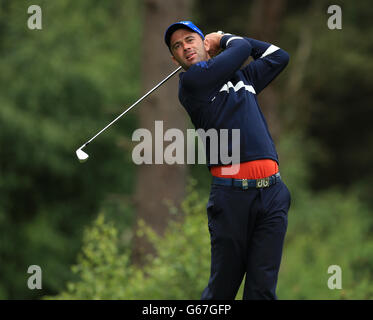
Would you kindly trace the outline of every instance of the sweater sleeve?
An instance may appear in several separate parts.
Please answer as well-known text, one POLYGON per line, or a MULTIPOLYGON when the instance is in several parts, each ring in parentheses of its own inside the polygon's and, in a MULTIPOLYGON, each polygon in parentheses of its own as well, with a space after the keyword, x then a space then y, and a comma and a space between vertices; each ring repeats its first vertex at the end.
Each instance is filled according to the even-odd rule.
POLYGON ((214 88, 218 85, 223 85, 242 65, 248 58, 250 56, 252 47, 251 44, 242 37, 238 37, 233 35, 224 35, 220 42, 220 47, 225 50, 215 57, 206 61, 199 62, 190 67, 184 74, 182 79, 184 87, 195 92, 202 90, 208 90, 214 88))
POLYGON ((252 48, 251 55, 254 59, 249 65, 245 67, 244 71, 246 75, 252 82, 254 87, 257 94, 265 88, 269 83, 275 79, 278 75, 287 65, 289 61, 289 54, 285 51, 274 45, 261 41, 245 37, 245 40, 250 44, 252 48))

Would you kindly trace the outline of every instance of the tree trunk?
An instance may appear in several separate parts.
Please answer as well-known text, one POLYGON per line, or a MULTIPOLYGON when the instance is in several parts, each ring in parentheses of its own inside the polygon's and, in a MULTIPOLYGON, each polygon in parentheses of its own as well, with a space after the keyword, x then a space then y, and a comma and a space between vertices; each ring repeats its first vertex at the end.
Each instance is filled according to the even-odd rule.
MULTIPOLYGON (((154 164, 154 156, 156 148, 162 148, 159 144, 155 146, 155 121, 163 121, 163 133, 170 128, 176 128, 182 130, 185 137, 186 129, 186 113, 180 105, 178 99, 178 74, 177 74, 148 97, 139 111, 140 121, 140 127, 148 129, 152 133, 153 141, 153 165, 140 165, 138 169, 137 184, 135 194, 137 221, 142 220, 158 234, 162 235, 170 218, 175 216, 170 215, 168 203, 172 203, 177 207, 183 199, 186 181, 186 165, 154 164)), ((164 34, 167 27, 172 23, 185 19, 189 12, 189 0, 145 0, 144 12, 143 49, 142 80, 144 92, 148 91, 177 68, 171 61, 171 55, 164 42, 164 34)), ((147 254, 154 254, 154 249, 146 238, 137 236, 136 232, 137 226, 136 222, 135 227, 132 258, 134 264, 142 265, 147 254)), ((170 142, 163 142, 163 150, 170 142)))

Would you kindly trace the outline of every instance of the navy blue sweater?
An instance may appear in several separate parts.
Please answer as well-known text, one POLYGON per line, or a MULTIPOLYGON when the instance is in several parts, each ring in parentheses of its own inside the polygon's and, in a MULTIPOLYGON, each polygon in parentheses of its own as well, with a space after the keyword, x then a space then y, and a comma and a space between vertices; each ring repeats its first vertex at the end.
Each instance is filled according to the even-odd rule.
MULTIPOLYGON (((206 131, 212 128, 219 130, 224 129, 229 129, 229 154, 232 150, 231 141, 231 129, 240 129, 240 162, 262 159, 271 159, 278 162, 278 156, 265 119, 258 105, 257 96, 285 67, 290 59, 288 53, 281 49, 268 43, 244 37, 239 37, 232 35, 224 35, 221 40, 220 45, 224 51, 214 58, 194 64, 187 71, 180 74, 179 89, 179 100, 188 113, 196 129, 202 129, 206 131), (251 56, 255 59, 245 67, 241 69, 242 64, 251 56)), ((209 140, 206 144, 206 157, 208 166, 226 164, 219 159, 217 163, 211 162, 209 140)))

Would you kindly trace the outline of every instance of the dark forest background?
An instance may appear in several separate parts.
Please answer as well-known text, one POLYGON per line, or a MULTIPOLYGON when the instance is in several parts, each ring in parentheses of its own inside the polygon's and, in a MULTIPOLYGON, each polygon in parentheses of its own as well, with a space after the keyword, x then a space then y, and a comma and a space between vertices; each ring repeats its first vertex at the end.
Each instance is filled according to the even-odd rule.
POLYGON ((178 20, 192 20, 206 33, 219 30, 255 38, 275 44, 290 53, 290 62, 283 74, 258 96, 279 152, 281 173, 292 194, 292 207, 289 213, 289 226, 279 278, 278 295, 280 299, 373 299, 373 183, 373 132, 371 123, 373 94, 373 8, 370 1, 283 0, 217 1, 186 0, 36 1, 42 10, 42 30, 30 30, 27 26, 29 1, 0 0, 0 299, 198 299, 209 277, 209 240, 205 208, 209 191, 210 177, 205 165, 135 165, 132 160, 132 133, 139 127, 154 130, 154 120, 163 120, 166 128, 178 128, 184 131, 192 126, 177 99, 178 75, 169 81, 86 148, 91 157, 84 165, 77 161, 75 150, 146 92, 175 69, 163 40, 164 32, 168 25, 178 20), (39 265, 42 270, 42 289, 30 290, 27 286, 29 265, 39 265), (339 5, 342 10, 342 30, 328 29, 329 5, 339 5), (327 285, 330 265, 339 265, 342 271, 342 289, 331 290, 327 285))

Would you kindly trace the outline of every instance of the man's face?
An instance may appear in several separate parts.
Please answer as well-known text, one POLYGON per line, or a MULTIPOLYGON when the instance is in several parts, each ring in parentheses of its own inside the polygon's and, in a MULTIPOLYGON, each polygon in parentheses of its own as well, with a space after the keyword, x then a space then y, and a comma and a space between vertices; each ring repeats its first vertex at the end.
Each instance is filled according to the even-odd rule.
POLYGON ((173 55, 172 60, 173 58, 174 62, 182 66, 186 70, 192 65, 198 62, 202 61, 206 61, 210 58, 207 52, 208 50, 208 42, 202 40, 202 39, 198 34, 187 29, 177 29, 172 35, 170 39, 170 48, 173 55))

